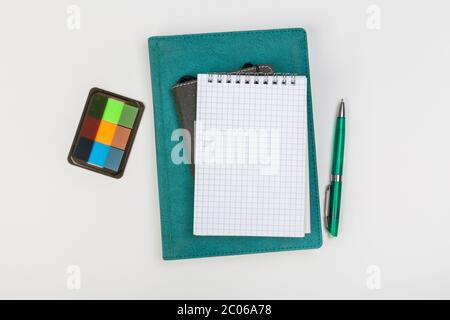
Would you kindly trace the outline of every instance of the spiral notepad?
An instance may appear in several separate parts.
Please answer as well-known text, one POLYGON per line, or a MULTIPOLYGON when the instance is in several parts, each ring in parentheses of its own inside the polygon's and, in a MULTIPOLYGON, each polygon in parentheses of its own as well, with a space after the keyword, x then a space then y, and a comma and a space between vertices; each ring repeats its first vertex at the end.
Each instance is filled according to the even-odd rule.
POLYGON ((197 94, 197 117, 195 137, 196 141, 195 156, 196 161, 194 207, 194 235, 201 235, 303 237, 308 228, 305 218, 308 211, 307 192, 307 154, 308 150, 307 135, 307 80, 305 76, 283 75, 243 75, 199 74, 197 94))

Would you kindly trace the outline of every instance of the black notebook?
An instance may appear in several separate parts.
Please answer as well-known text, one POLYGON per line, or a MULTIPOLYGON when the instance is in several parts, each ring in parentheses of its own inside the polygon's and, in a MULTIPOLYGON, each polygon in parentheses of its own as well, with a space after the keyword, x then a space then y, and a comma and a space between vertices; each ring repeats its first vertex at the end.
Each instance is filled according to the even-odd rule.
MULTIPOLYGON (((180 127, 185 129, 189 132, 191 139, 191 151, 189 148, 185 148, 190 154, 191 171, 194 177, 195 176, 194 153, 194 124, 196 119, 197 105, 197 79, 191 76, 184 76, 172 87, 172 91, 175 101, 175 105, 179 121, 180 127)), ((257 65, 245 64, 242 69, 229 73, 232 74, 273 74, 274 72, 273 68, 269 65, 257 65)))

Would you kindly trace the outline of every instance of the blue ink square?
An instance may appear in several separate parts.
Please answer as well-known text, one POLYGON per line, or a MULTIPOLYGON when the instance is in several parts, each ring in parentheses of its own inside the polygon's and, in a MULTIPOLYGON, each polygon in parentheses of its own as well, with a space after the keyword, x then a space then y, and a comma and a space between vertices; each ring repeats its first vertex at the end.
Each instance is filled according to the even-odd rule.
POLYGON ((111 147, 104 144, 98 142, 94 142, 89 158, 88 163, 89 163, 96 166, 103 167, 104 167, 107 158, 111 147))
POLYGON ((112 147, 111 148, 108 155, 108 156, 104 165, 104 167, 114 171, 118 171, 125 151, 112 147))

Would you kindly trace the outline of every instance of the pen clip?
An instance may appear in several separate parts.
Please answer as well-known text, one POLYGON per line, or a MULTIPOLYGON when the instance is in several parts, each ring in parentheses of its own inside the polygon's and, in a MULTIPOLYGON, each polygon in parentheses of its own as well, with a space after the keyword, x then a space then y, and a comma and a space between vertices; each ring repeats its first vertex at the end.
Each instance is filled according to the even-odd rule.
POLYGON ((325 197, 324 202, 325 200, 324 209, 325 210, 324 217, 324 221, 326 229, 329 229, 328 208, 329 210, 329 194, 331 189, 331 185, 329 184, 326 189, 325 193, 325 197))

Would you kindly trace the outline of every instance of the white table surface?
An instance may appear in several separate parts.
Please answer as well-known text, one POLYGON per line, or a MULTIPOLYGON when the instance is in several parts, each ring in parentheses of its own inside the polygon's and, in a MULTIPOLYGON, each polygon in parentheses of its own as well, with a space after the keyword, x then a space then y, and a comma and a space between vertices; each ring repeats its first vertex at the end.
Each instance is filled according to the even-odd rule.
POLYGON ((450 69, 449 14, 450 5, 444 2, 378 1, 154 1, 16 1, 2 1, 0 13, 0 80, 2 120, 0 127, 1 154, 0 203, 0 298, 54 298, 71 299, 94 298, 295 298, 450 298, 450 220, 449 73, 450 69), (166 262, 162 261, 153 117, 148 58, 147 37, 155 35, 278 28, 303 26, 308 33, 321 198, 329 177, 331 145, 337 103, 342 96, 347 100, 348 128, 340 237, 336 239, 325 238, 321 250, 262 254, 166 262), (69 165, 66 159, 88 90, 95 86, 142 100, 147 108, 123 179, 115 180, 69 165), (79 29, 72 10, 70 4, 80 9, 79 29))

